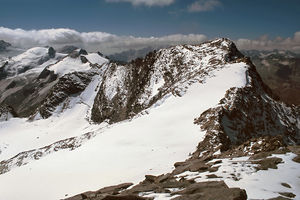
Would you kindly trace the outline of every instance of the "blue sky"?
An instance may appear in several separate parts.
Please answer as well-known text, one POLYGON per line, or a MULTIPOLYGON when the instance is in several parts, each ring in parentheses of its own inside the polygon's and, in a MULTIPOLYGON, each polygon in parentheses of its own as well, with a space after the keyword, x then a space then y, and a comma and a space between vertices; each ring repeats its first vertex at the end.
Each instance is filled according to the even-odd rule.
POLYGON ((18 47, 28 48, 35 46, 48 46, 59 47, 65 45, 74 45, 92 51, 101 51, 108 54, 134 49, 140 49, 146 47, 160 48, 180 44, 198 44, 206 40, 222 37, 226 37, 233 40, 240 49, 254 49, 261 50, 286 49, 300 52, 300 0, 0 0, 1 11, 0 16, 0 38, 18 47))
POLYGON ((229 37, 234 39, 241 38, 257 38, 263 35, 287 37, 292 37, 294 33, 300 30, 300 0, 198 0, 199 4, 203 6, 205 2, 217 1, 212 6, 205 9, 192 10, 190 5, 197 3, 197 0, 161 0, 168 2, 164 5, 146 5, 146 3, 134 4, 134 2, 139 0, 32 0, 0 0, 1 5, 0 20, 0 26, 10 28, 35 29, 58 28, 70 28, 81 32, 96 31, 106 32, 121 35, 128 35, 148 37, 151 36, 161 36, 173 34, 204 34, 210 37, 229 37), (120 1, 118 2, 108 2, 110 1, 120 1))

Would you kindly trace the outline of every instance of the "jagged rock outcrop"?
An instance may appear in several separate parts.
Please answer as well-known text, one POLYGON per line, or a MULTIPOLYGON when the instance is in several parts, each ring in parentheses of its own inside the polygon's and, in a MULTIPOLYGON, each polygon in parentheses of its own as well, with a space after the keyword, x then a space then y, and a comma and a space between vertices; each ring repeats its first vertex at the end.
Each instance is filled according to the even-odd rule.
POLYGON ((260 50, 254 50, 242 51, 243 54, 250 57, 253 64, 255 65, 258 72, 262 78, 264 82, 271 88, 273 92, 279 96, 282 101, 288 104, 300 105, 300 93, 298 92, 300 89, 300 83, 299 79, 300 73, 300 54, 296 52, 292 52, 287 50, 275 50, 268 51, 260 50))
POLYGON ((76 50, 77 49, 79 48, 71 45, 67 45, 65 46, 61 47, 63 48, 58 49, 58 52, 61 53, 65 54, 69 54, 76 50))
MULTIPOLYGON (((64 102, 68 97, 80 94, 87 86, 91 81, 93 76, 97 74, 94 70, 90 72, 75 72, 67 74, 60 78, 59 79, 56 84, 52 87, 48 94, 38 108, 37 113, 43 118, 47 118, 51 116, 53 111, 55 110, 58 105, 64 102)), ((66 104, 62 107, 67 107, 68 105, 66 104)))
POLYGON ((75 50, 71 53, 68 55, 72 58, 76 58, 80 56, 81 55, 88 55, 87 51, 83 49, 78 50, 80 51, 75 50))
POLYGON ((54 48, 53 47, 49 47, 48 52, 49 58, 54 58, 56 54, 56 52, 54 48))
POLYGON ((247 76, 248 82, 246 86, 242 88, 232 88, 228 90, 224 98, 220 100, 219 106, 211 108, 201 114, 199 118, 196 118, 194 122, 200 125, 202 130, 206 131, 206 137, 203 141, 199 143, 198 150, 195 155, 198 156, 200 152, 206 151, 206 155, 210 152, 214 152, 218 150, 224 151, 241 144, 254 138, 258 138, 264 136, 282 136, 283 145, 277 146, 288 145, 300 144, 300 128, 299 124, 300 120, 300 111, 298 106, 289 106, 281 102, 277 101, 278 99, 267 86, 263 83, 254 66, 249 59, 243 57, 243 61, 247 63, 250 67, 247 76))
POLYGON ((228 90, 225 96, 217 107, 211 108, 202 114, 199 118, 195 119, 195 123, 200 125, 202 130, 208 132, 205 140, 198 146, 201 151, 209 149, 214 152, 220 149, 223 151, 227 150, 232 146, 241 144, 252 138, 269 135, 271 136, 282 135, 285 144, 300 144, 300 129, 299 125, 300 117, 299 108, 294 106, 290 107, 287 105, 277 101, 278 97, 272 93, 270 89, 264 84, 251 61, 240 53, 232 42, 226 39, 220 39, 197 46, 178 46, 149 53, 144 59, 137 59, 126 65, 119 65, 115 63, 111 63, 106 73, 100 90, 96 97, 92 112, 92 120, 98 122, 107 121, 112 123, 133 117, 138 113, 150 107, 167 94, 171 93, 178 96, 184 95, 185 87, 194 81, 204 81, 206 76, 212 71, 217 68, 221 68, 227 63, 245 63, 248 67, 246 77, 246 86, 241 88, 232 88, 228 90), (208 58, 206 62, 200 59, 204 56, 208 58))
POLYGON ((3 51, 4 51, 8 48, 6 47, 9 47, 12 45, 10 43, 3 41, 5 40, 0 40, 0 52, 3 51))
POLYGON ((107 120, 111 123, 121 121, 130 118, 143 110, 148 108, 164 97, 168 93, 178 96, 183 95, 190 84, 197 81, 202 82, 215 69, 224 67, 226 63, 242 57, 242 54, 238 51, 233 43, 225 38, 205 43, 198 46, 188 45, 178 46, 149 53, 143 60, 139 58, 126 65, 119 65, 113 62, 109 65, 99 92, 97 96, 93 107, 92 118, 95 122, 101 122, 107 120))
POLYGON ((2 121, 6 121, 13 117, 17 117, 17 115, 13 108, 11 106, 5 105, 0 105, 0 122, 2 121))
POLYGON ((110 199, 115 200, 121 199, 119 200, 150 200, 155 199, 150 197, 145 197, 149 194, 161 193, 166 194, 170 194, 168 199, 181 200, 196 200, 200 199, 207 200, 211 199, 218 200, 224 199, 225 195, 227 200, 246 200, 247 196, 246 191, 238 188, 230 188, 222 181, 217 181, 205 182, 197 183, 193 181, 187 181, 185 180, 177 181, 174 177, 165 175, 156 177, 154 176, 146 176, 146 179, 142 182, 130 189, 126 190, 129 186, 134 185, 131 183, 126 183, 114 186, 112 186, 100 189, 94 192, 87 192, 65 199, 68 200, 81 200, 85 199, 98 200, 106 200, 110 199), (182 188, 178 191, 176 191, 177 188, 182 188), (172 193, 172 188, 174 190, 172 193))

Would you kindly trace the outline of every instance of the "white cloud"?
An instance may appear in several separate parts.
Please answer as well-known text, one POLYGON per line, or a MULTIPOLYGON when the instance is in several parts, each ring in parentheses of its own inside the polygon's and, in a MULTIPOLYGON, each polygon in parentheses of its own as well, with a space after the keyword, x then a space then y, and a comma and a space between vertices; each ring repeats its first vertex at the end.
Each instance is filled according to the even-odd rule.
POLYGON ((275 39, 271 39, 266 35, 264 35, 259 38, 254 40, 246 39, 243 38, 236 41, 238 48, 246 50, 256 49, 257 50, 265 50, 282 49, 296 51, 300 51, 300 31, 296 32, 295 32, 293 37, 284 38, 280 37, 276 37, 275 39))
MULTIPOLYGON (((100 51, 107 55, 110 54, 125 51, 131 49, 139 49, 147 47, 160 48, 172 45, 185 44, 198 44, 208 39, 204 34, 190 34, 186 35, 180 34, 169 35, 160 37, 144 37, 120 36, 103 32, 80 32, 70 29, 50 29, 34 30, 12 29, 0 27, 0 38, 12 44, 17 47, 27 48, 37 46, 51 46, 58 48, 67 45, 74 45, 81 48, 84 48, 91 52, 100 51)), ((239 39, 235 41, 239 49, 248 49, 267 50, 278 49, 295 50, 300 51, 300 30, 291 37, 286 38, 278 37, 274 39, 270 39, 265 35, 255 40, 245 39, 239 39)))
POLYGON ((150 46, 151 47, 157 48, 180 44, 197 44, 203 42, 208 38, 204 35, 200 34, 191 34, 185 35, 179 34, 171 35, 160 37, 144 37, 122 36, 118 36, 113 34, 102 32, 78 32, 74 30, 70 29, 52 29, 34 30, 12 29, 0 27, 0 38, 14 45, 14 46, 27 48, 35 46, 52 46, 56 48, 66 45, 74 45, 83 48, 87 49, 89 51, 100 51, 106 54, 109 54, 123 51, 131 49, 138 49, 150 46))
POLYGON ((152 6, 166 6, 171 4, 175 2, 175 0, 106 0, 106 2, 126 2, 130 3, 135 6, 141 5, 152 6))
POLYGON ((188 11, 191 12, 202 12, 214 10, 215 8, 220 6, 222 5, 220 1, 216 0, 198 0, 196 1, 190 5, 188 7, 188 11))

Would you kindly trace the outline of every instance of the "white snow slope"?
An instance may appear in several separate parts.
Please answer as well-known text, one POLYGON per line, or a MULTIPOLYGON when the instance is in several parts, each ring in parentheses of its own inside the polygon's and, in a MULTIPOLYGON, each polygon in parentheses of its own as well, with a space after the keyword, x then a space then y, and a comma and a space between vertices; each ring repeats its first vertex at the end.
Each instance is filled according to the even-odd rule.
POLYGON ((90 110, 97 90, 97 86, 101 80, 101 76, 95 76, 94 79, 80 97, 75 99, 70 108, 47 119, 29 122, 23 119, 14 119, 0 123, 0 145, 1 151, 0 160, 8 159, 20 152, 45 146, 62 139, 83 134, 89 132, 94 132, 95 136, 73 151, 61 150, 50 154, 38 160, 32 160, 26 165, 12 168, 9 172, 0 175, 0 200, 38 199, 51 200, 63 198, 74 195, 78 193, 124 182, 132 182, 137 183, 144 179, 144 174, 152 174, 157 175, 171 171, 175 162, 185 160, 195 149, 197 145, 202 139, 205 133, 200 131, 200 127, 193 123, 194 119, 207 109, 216 105, 230 87, 245 87, 247 65, 243 63, 227 64, 223 69, 213 71, 204 83, 193 83, 182 97, 176 97, 172 95, 166 96, 163 100, 132 120, 110 125, 103 123, 99 125, 89 123, 90 110))
POLYGON ((56 56, 53 58, 51 58, 42 64, 38 64, 40 59, 47 56, 48 54, 48 48, 42 47, 36 47, 29 49, 23 53, 22 53, 7 60, 9 65, 7 69, 6 70, 10 73, 18 76, 19 72, 17 71, 21 71, 25 68, 29 66, 34 67, 26 72, 26 74, 33 73, 39 73, 47 66, 53 64, 63 57, 67 55, 66 54, 56 53, 56 56))
POLYGON ((95 64, 95 63, 101 66, 101 65, 109 63, 108 62, 108 60, 102 57, 96 53, 91 53, 85 56, 88 60, 90 62, 84 63, 83 64, 79 57, 76 58, 66 57, 59 62, 49 67, 48 70, 55 71, 53 72, 60 75, 60 76, 77 71, 77 72, 81 71, 82 72, 90 70, 91 68, 90 64, 95 64))

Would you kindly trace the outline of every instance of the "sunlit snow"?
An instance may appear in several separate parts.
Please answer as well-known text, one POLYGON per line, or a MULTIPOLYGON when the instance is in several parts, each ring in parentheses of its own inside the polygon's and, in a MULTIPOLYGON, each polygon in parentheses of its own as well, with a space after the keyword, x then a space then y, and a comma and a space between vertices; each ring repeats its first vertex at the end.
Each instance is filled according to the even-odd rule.
MULTIPOLYGON (((53 116, 46 120, 39 120, 27 123, 25 119, 14 119, 0 123, 0 145, 6 147, 0 155, 2 161, 22 151, 48 145, 57 140, 95 130, 96 136, 73 151, 62 150, 43 157, 39 160, 34 160, 23 166, 14 168, 10 171, 0 176, 0 199, 12 200, 23 199, 55 199, 64 198, 66 194, 73 195, 90 190, 96 190, 105 186, 126 182, 132 182, 137 183, 144 179, 144 174, 152 174, 156 175, 168 172, 172 169, 175 162, 185 160, 194 150, 205 134, 200 131, 200 127, 193 123, 193 119, 199 116, 205 110, 216 105, 230 87, 243 87, 246 83, 246 74, 247 66, 243 63, 229 64, 224 68, 214 72, 204 83, 194 83, 182 97, 168 96, 162 104, 155 105, 148 110, 149 114, 140 115, 132 120, 118 123, 107 127, 103 125, 90 125, 87 119, 89 115, 94 96, 81 94, 81 104, 78 98, 72 108, 60 114, 53 116)), ((98 81, 92 81, 85 92, 96 90, 98 81)))

